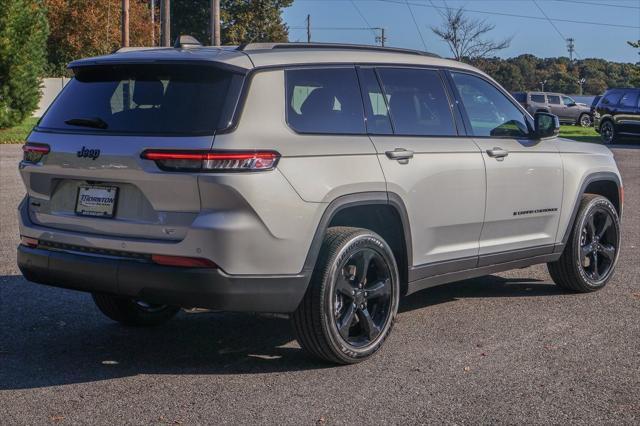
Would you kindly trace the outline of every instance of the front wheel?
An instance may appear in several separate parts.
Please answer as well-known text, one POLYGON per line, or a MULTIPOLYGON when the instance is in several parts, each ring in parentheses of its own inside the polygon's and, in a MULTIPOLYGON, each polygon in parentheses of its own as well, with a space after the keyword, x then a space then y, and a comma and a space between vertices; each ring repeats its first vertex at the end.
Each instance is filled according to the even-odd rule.
POLYGON ((365 229, 346 227, 333 227, 328 230, 323 242, 319 258, 308 289, 300 305, 292 317, 294 330, 301 347, 315 357, 338 364, 350 364, 362 361, 374 354, 381 346, 391 330, 398 308, 400 292, 398 270, 394 256, 388 244, 377 234, 365 229))
POLYGON ((574 225, 561 257, 558 261, 547 264, 549 272, 553 280, 559 287, 578 292, 591 292, 603 288, 613 275, 617 261, 620 245, 620 221, 616 210, 609 200, 599 195, 591 194, 586 194, 582 198, 574 225))
POLYGON ((616 137, 617 137, 615 129, 613 122, 608 120, 601 124, 600 131, 601 139, 604 144, 612 144, 616 142, 616 137))
POLYGON ((180 308, 166 305, 151 304, 143 301, 129 298, 125 298, 111 295, 94 293, 92 294, 95 304, 104 315, 113 320, 126 325, 141 326, 150 326, 162 324, 175 316, 180 308))

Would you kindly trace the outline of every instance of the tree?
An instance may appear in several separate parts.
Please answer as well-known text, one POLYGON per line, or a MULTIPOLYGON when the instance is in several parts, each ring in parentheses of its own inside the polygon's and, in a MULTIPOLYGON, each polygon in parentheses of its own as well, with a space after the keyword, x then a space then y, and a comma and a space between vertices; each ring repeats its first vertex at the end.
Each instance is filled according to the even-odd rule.
MULTIPOLYGON (((288 29, 282 18, 282 9, 291 5, 294 0, 221 0, 221 32, 222 44, 239 44, 251 42, 284 42, 288 40, 288 29)), ((209 6, 210 0, 172 0, 172 26, 171 31, 174 36, 182 34, 192 35, 205 44, 210 40, 209 17, 209 6)))
POLYGON ((465 15, 464 9, 460 8, 456 10, 448 8, 443 16, 444 22, 441 27, 431 27, 432 31, 447 43, 455 59, 459 61, 465 59, 484 58, 491 54, 509 47, 512 38, 507 38, 500 41, 495 41, 483 38, 496 27, 488 23, 484 20, 473 19, 465 15))
POLYGON ((13 0, 9 1, 0 1, 0 128, 6 128, 20 123, 32 113, 37 107, 40 96, 40 85, 46 58, 46 40, 48 29, 45 13, 39 0, 13 0))
MULTIPOLYGON (((121 46, 121 0, 44 0, 47 9, 50 33, 47 43, 48 51, 48 71, 51 76, 64 75, 66 66, 70 61, 83 57, 107 54, 112 52, 121 46)), ((136 0, 130 0, 130 46, 150 46, 152 39, 151 12, 148 1, 136 0)))

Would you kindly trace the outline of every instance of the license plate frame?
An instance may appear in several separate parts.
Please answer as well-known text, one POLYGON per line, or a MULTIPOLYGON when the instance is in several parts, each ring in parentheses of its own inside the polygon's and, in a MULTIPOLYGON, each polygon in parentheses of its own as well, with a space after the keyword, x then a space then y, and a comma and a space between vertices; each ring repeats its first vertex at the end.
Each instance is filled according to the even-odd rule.
POLYGON ((83 184, 78 186, 75 208, 75 215, 98 218, 113 218, 115 214, 117 205, 119 187, 112 185, 103 185, 83 184), (113 201, 105 203, 100 201, 88 200, 81 201, 81 195, 86 195, 104 199, 111 197, 113 201))

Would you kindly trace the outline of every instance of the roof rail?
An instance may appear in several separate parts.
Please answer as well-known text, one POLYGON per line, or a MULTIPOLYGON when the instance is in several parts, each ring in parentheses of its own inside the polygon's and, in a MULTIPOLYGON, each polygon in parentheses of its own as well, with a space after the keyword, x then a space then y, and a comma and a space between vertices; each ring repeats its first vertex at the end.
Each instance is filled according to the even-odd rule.
POLYGON ((428 52, 404 48, 386 47, 367 45, 335 43, 311 43, 294 42, 290 43, 254 43, 242 44, 235 50, 242 51, 262 50, 283 49, 336 49, 355 50, 378 51, 392 53, 399 53, 419 55, 439 58, 440 56, 436 54, 428 52))

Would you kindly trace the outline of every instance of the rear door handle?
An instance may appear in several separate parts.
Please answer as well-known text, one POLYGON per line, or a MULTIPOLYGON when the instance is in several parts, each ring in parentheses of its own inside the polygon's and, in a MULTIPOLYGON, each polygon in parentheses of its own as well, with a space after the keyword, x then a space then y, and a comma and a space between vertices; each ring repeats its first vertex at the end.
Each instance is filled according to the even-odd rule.
POLYGON ((385 153, 389 159, 399 160, 403 164, 408 162, 409 159, 413 158, 415 152, 402 148, 397 148, 392 151, 386 151, 385 153))
POLYGON ((502 161, 509 153, 508 151, 499 147, 494 147, 494 148, 486 150, 487 154, 491 157, 496 158, 498 161, 502 161))

